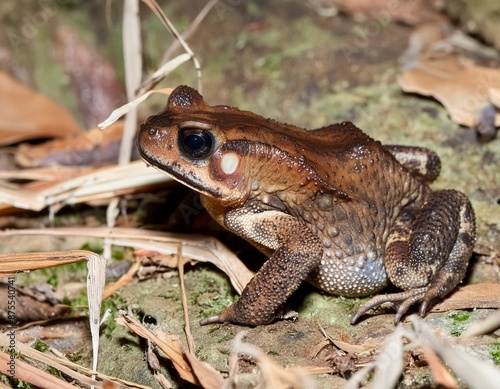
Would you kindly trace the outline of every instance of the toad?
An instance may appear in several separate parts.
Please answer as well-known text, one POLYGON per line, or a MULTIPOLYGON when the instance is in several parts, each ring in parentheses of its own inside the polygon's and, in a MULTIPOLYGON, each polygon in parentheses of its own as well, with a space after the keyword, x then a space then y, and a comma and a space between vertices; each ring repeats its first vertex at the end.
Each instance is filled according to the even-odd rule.
POLYGON ((463 193, 455 190, 432 191, 427 184, 439 175, 441 161, 433 151, 418 147, 381 145, 348 121, 310 131, 264 118, 253 113, 228 106, 209 106, 195 89, 182 85, 173 91, 163 112, 150 117, 142 126, 138 139, 139 152, 144 161, 200 193, 203 204, 214 219, 227 229, 249 241, 269 257, 242 292, 239 300, 220 314, 203 319, 200 324, 223 322, 257 325, 273 322, 279 309, 305 279, 329 294, 353 297, 374 295, 391 283, 402 291, 376 296, 360 307, 350 320, 354 323, 369 310, 390 301, 398 309, 394 319, 397 323, 413 304, 420 304, 419 313, 424 316, 432 301, 447 295, 464 277, 475 241, 475 217, 470 201, 463 193))

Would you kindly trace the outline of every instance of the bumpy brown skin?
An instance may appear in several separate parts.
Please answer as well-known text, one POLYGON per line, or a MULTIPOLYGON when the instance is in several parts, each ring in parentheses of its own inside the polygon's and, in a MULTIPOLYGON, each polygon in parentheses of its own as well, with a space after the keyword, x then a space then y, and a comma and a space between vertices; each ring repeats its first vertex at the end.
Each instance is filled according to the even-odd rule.
POLYGON ((278 309, 305 278, 328 293, 347 296, 366 296, 378 292, 390 282, 402 289, 401 293, 377 296, 359 308, 352 318, 353 323, 369 310, 386 302, 392 302, 399 308, 394 321, 398 321, 412 304, 421 303, 420 312, 423 316, 430 302, 448 294, 464 277, 475 241, 474 213, 467 196, 455 190, 432 192, 425 183, 437 177, 440 169, 439 157, 428 149, 399 146, 382 146, 350 123, 346 122, 311 131, 265 119, 252 113, 225 106, 208 106, 195 90, 181 85, 172 93, 165 111, 148 119, 139 134, 138 145, 141 156, 147 162, 201 193, 203 205, 220 224, 251 242, 270 257, 246 287, 238 301, 221 314, 202 320, 201 324, 229 321, 249 325, 265 324, 273 320, 278 309))

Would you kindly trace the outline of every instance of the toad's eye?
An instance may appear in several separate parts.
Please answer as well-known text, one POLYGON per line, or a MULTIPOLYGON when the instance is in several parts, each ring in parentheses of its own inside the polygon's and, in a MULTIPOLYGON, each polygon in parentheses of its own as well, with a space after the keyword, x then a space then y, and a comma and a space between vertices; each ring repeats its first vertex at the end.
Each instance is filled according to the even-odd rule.
POLYGON ((213 149, 214 140, 213 136, 211 132, 203 129, 195 128, 183 128, 179 133, 179 144, 181 148, 187 156, 193 159, 203 159, 208 157, 212 153, 213 149))

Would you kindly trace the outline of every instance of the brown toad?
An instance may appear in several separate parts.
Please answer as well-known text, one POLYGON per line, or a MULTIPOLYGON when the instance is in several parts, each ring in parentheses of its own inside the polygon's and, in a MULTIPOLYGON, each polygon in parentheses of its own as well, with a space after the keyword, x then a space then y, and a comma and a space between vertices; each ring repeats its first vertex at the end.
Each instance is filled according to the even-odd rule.
POLYGON ((412 304, 420 303, 420 314, 424 315, 431 300, 447 295, 464 277, 475 241, 475 225, 473 209, 466 195, 454 190, 431 191, 425 182, 433 180, 439 174, 440 162, 436 154, 424 148, 381 145, 348 121, 311 131, 263 118, 253 113, 226 106, 208 106, 194 89, 182 85, 172 92, 165 111, 148 119, 139 133, 138 146, 143 160, 202 194, 203 205, 220 224, 249 241, 270 257, 245 288, 239 300, 221 314, 202 320, 201 324, 229 321, 242 324, 257 325, 273 321, 277 310, 305 279, 328 293, 346 296, 367 296, 380 291, 391 282, 403 292, 374 297, 360 308, 351 319, 353 323, 365 312, 386 302, 393 302, 399 308, 395 317, 396 323, 412 304))

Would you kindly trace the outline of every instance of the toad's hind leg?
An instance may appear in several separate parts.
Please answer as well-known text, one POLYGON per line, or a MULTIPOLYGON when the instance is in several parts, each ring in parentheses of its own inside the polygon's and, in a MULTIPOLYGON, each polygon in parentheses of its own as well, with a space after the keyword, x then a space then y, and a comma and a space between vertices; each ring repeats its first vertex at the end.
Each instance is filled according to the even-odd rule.
POLYGON ((475 242, 475 222, 473 209, 467 197, 459 191, 445 190, 431 194, 428 200, 420 210, 406 209, 402 211, 392 229, 386 246, 385 261, 386 271, 392 283, 403 290, 404 292, 377 296, 361 306, 351 319, 353 323, 369 310, 387 302, 393 302, 397 307, 397 313, 394 320, 396 324, 412 304, 420 302, 420 314, 424 316, 429 304, 433 299, 444 297, 462 280, 465 275, 475 242))

